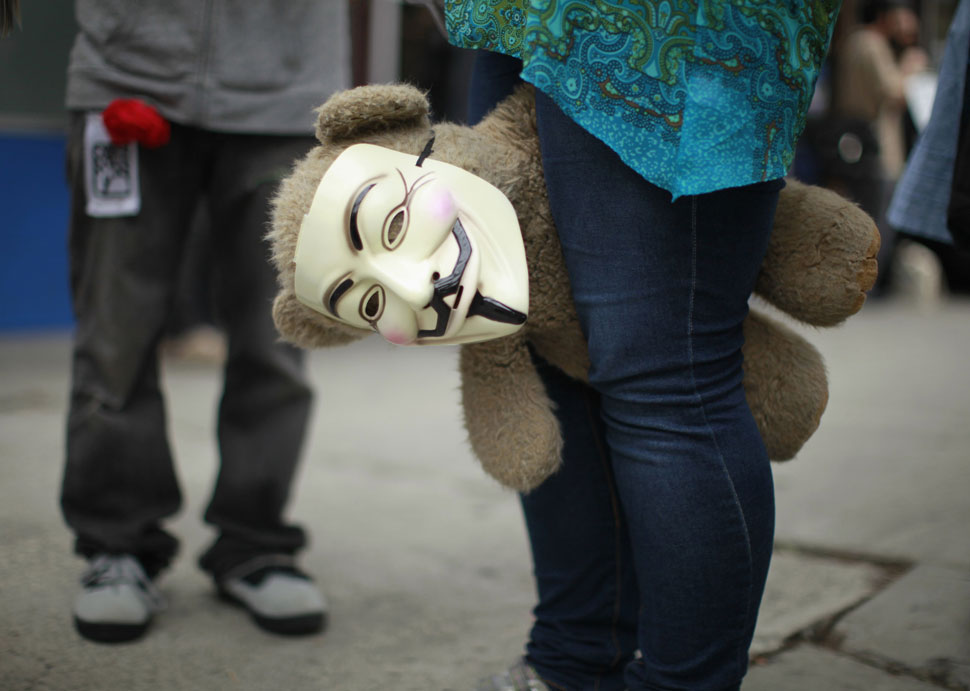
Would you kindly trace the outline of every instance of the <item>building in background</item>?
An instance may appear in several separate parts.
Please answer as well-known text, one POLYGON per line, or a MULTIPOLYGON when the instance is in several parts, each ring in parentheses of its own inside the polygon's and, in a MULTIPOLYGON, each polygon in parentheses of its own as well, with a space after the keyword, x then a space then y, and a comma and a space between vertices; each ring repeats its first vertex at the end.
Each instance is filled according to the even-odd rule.
POLYGON ((0 240, 4 249, 0 254, 0 330, 66 327, 71 322, 67 275, 66 238, 68 195, 64 172, 64 130, 67 120, 63 105, 67 56, 76 31, 71 0, 47 0, 43 2, 24 2, 22 8, 22 26, 0 41, 0 240))

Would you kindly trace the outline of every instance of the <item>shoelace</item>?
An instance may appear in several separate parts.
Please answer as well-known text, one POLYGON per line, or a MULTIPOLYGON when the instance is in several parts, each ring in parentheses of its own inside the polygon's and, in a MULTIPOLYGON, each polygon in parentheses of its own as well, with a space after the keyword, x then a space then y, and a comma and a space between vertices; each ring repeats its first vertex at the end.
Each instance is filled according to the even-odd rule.
POLYGON ((81 582, 85 588, 126 584, 136 585, 136 591, 152 612, 158 612, 165 608, 167 604, 164 597, 134 558, 128 555, 99 555, 92 560, 89 568, 82 577, 81 582))

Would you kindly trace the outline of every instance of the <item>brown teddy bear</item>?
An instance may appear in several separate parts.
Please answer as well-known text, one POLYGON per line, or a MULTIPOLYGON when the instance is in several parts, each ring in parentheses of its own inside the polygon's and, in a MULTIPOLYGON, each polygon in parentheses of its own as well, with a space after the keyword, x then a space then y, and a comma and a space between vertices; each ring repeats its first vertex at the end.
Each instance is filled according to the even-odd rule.
MULTIPOLYGON (((275 197, 270 237, 281 286, 273 308, 276 325, 284 339, 306 349, 347 343, 371 333, 336 321, 298 301, 294 292, 294 260, 299 232, 324 173, 343 150, 356 143, 374 144, 418 157, 434 135, 432 158, 455 165, 487 180, 506 195, 518 216, 529 274, 529 315, 523 327, 512 335, 461 346, 462 403, 471 446, 487 472, 503 485, 523 492, 535 487, 559 467, 562 441, 552 406, 533 364, 528 347, 569 375, 585 381, 588 365, 586 347, 570 296, 569 284, 547 199, 537 138, 532 87, 522 86, 475 127, 429 122, 429 105, 423 92, 406 85, 364 86, 333 95, 319 110, 316 132, 320 144, 298 163, 275 197)), ((756 287, 756 294, 796 320, 815 326, 835 326, 860 309, 875 279, 879 234, 872 220, 857 207, 830 191, 790 181, 781 194, 770 244, 756 287)), ((744 370, 746 395, 772 460, 791 459, 816 429, 827 402, 827 379, 821 356, 803 337, 753 309, 745 323, 744 370)))

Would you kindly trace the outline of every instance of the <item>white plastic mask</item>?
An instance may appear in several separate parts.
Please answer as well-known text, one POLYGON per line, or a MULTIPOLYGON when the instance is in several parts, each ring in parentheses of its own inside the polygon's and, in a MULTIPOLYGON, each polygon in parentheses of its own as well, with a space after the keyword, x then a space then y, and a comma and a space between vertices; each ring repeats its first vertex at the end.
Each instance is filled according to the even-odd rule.
POLYGON ((524 323, 528 311, 529 289, 524 247, 515 211, 503 193, 481 178, 455 166, 431 159, 419 157, 368 144, 357 144, 341 153, 324 175, 301 226, 295 257, 295 294, 302 303, 347 325, 376 331, 393 344, 465 343, 501 337, 515 332, 524 323))

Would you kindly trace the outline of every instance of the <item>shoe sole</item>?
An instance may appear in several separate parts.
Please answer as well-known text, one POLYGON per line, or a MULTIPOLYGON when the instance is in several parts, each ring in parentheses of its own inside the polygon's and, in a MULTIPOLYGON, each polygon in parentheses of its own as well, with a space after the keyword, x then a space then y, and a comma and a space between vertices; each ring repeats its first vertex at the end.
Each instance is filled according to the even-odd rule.
POLYGON ((288 636, 299 636, 310 635, 322 632, 328 622, 328 618, 326 612, 291 617, 275 618, 264 616, 249 608, 246 603, 222 588, 217 588, 217 592, 220 599, 245 610, 259 627, 272 633, 288 636))
POLYGON ((121 643, 133 641, 141 637, 148 630, 150 622, 142 624, 130 624, 96 623, 84 621, 75 616, 74 620, 75 628, 81 636, 89 640, 101 643, 121 643))

